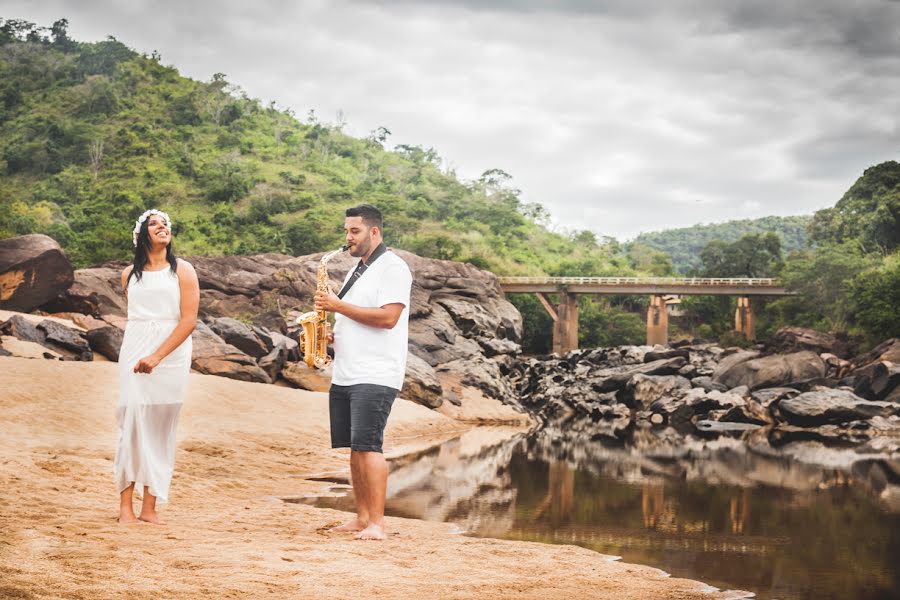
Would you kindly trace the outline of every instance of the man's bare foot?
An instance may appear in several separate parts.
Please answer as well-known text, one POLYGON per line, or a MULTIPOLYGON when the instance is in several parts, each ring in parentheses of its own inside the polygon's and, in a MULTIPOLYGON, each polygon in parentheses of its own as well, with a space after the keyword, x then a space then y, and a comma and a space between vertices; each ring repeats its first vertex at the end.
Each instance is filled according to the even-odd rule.
POLYGON ((347 522, 342 525, 333 528, 329 531, 336 532, 358 532, 362 531, 366 529, 367 523, 357 518, 347 522))
POLYGON ((387 538, 382 527, 373 523, 358 533, 355 537, 355 539, 364 540, 383 540, 387 538))
POLYGON ((132 513, 130 514, 121 514, 117 520, 118 524, 132 524, 142 522, 132 513))
POLYGON ((141 521, 159 525, 164 525, 157 512, 150 513, 146 513, 142 512, 138 519, 141 521))

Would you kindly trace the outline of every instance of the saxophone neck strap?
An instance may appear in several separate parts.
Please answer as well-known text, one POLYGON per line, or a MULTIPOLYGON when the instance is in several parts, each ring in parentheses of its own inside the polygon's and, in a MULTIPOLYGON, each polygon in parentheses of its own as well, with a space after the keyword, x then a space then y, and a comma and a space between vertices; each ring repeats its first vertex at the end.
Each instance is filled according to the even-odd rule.
POLYGON ((342 299, 349 291, 355 283, 378 258, 385 253, 388 249, 382 241, 376 248, 369 257, 368 261, 360 260, 352 274, 338 294, 338 298, 342 299))

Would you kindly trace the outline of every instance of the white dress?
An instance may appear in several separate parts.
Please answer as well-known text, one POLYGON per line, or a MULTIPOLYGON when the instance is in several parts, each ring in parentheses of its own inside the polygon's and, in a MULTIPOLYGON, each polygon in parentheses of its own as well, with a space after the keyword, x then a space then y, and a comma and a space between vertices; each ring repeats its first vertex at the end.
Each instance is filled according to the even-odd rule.
POLYGON ((140 283, 133 276, 128 279, 128 320, 119 357, 120 396, 117 411, 119 435, 114 468, 117 490, 119 494, 133 482, 137 491, 142 492, 145 485, 160 502, 166 502, 173 472, 177 423, 182 404, 191 363, 192 345, 190 337, 160 362, 150 374, 134 373, 133 368, 138 361, 156 351, 176 327, 180 316, 180 290, 177 276, 168 267, 160 271, 144 271, 140 283))

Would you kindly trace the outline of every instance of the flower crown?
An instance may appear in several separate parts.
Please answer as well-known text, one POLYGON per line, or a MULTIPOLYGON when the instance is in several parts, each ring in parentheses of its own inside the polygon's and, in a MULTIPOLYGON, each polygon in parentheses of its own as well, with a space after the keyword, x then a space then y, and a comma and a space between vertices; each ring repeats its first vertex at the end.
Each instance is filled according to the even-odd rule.
POLYGON ((156 209, 151 209, 146 211, 137 219, 133 232, 133 244, 136 248, 139 233, 144 222, 152 215, 158 215, 164 219, 165 219, 167 225, 170 229, 172 226, 172 222, 168 214, 156 209))

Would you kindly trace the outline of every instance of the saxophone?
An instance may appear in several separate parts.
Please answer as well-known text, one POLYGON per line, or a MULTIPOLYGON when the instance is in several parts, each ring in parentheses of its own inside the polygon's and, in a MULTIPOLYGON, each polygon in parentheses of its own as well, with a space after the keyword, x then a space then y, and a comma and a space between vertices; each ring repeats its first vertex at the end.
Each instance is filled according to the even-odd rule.
MULTIPOLYGON (((327 344, 330 327, 325 310, 314 310, 300 315, 296 322, 301 326, 300 337, 300 344, 304 357, 304 361, 310 368, 325 368, 332 360, 327 353, 327 344)), ((337 254, 346 250, 348 246, 343 246, 337 250, 328 253, 323 256, 318 267, 316 292, 329 292, 329 279, 326 265, 329 260, 337 254)))

